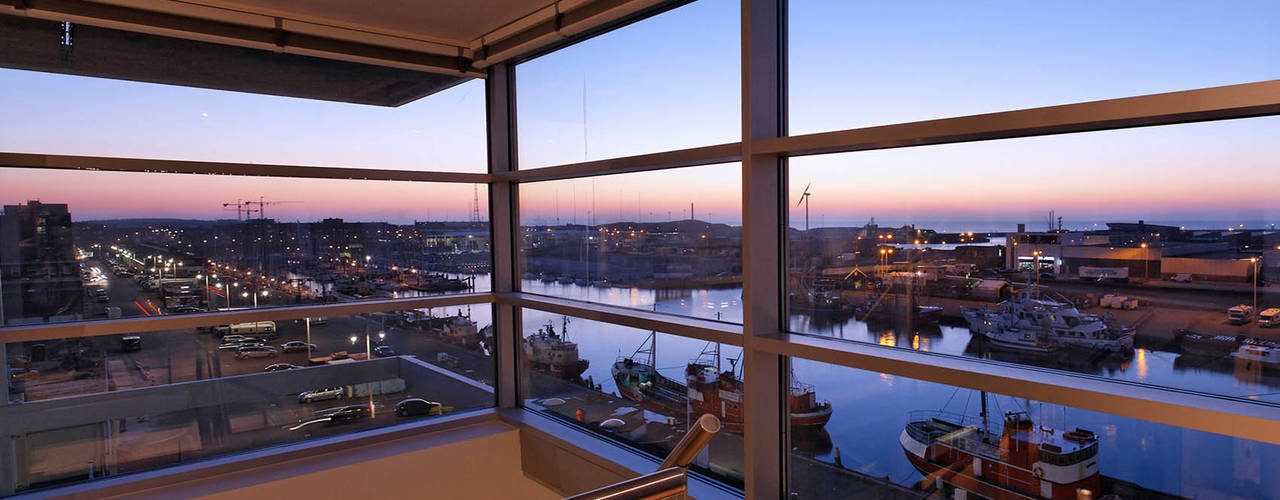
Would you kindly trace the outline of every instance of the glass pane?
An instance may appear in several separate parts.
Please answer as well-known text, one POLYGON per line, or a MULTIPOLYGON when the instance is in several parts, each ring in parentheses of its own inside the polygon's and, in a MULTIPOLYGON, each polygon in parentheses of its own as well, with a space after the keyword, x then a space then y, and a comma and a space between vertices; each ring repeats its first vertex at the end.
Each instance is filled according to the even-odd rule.
POLYGON ((203 328, 4 344, 10 404, 0 406, 0 421, 5 422, 7 453, 17 461, 11 473, 18 492, 135 472, 257 448, 385 426, 493 405, 494 363, 486 348, 492 345, 491 305, 479 305, 299 320, 264 321, 203 328))
POLYGON ((1280 132, 1280 117, 1241 120, 798 158, 790 160, 790 326, 795 331, 961 356, 974 356, 1237 397, 1276 401, 1280 378, 1270 369, 1280 365, 1280 285, 1280 207, 1276 137, 1280 132))
POLYGON ((843 2, 792 0, 788 9, 789 118, 791 135, 810 133, 1269 80, 1280 76, 1280 57, 1273 48, 1280 42, 1280 5, 1266 0, 1236 1, 1220 4, 1157 1, 1048 3, 1044 2, 843 2))
POLYGON ((663 459, 692 423, 705 412, 718 416, 724 426, 693 463, 694 469, 741 488, 743 470, 740 348, 707 343, 703 341, 533 310, 523 309, 521 396, 526 407, 629 445, 663 459))
POLYGON ((519 164, 523 169, 719 144, 740 140, 739 2, 727 0, 702 0, 587 40, 517 66, 519 164))
POLYGON ((0 169, 3 213, 0 217, 0 287, 3 291, 3 325, 172 314, 375 298, 393 298, 489 289, 488 203, 480 186, 428 183, 16 169, 0 169))
POLYGON ((92 156, 433 171, 485 172, 487 167, 483 80, 475 80, 398 107, 384 107, 25 71, 0 69, 0 92, 23 99, 5 99, 5 121, 24 124, 20 127, 8 127, 0 137, 0 151, 92 156))
POLYGON ((523 291, 601 303, 741 323, 741 208, 740 169, 738 164, 717 165, 557 181, 522 183, 519 187, 521 229, 520 265, 523 291))
POLYGON ((827 426, 792 427, 790 490, 796 498, 1032 498, 1055 499, 1102 498, 1280 498, 1280 481, 1274 473, 1280 446, 1079 409, 793 358, 792 386, 808 388, 807 392, 793 390, 792 405, 811 405, 812 394, 832 408, 827 426), (1086 488, 1093 496, 1077 496, 1086 488))

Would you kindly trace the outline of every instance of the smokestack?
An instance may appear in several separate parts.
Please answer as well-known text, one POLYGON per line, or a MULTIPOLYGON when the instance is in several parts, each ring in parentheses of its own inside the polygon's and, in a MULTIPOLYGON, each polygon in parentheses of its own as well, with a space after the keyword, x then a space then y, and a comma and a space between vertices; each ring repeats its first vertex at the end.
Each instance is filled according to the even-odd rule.
POLYGON ((691 220, 695 220, 694 213, 694 204, 692 201, 690 204, 690 218, 691 220))

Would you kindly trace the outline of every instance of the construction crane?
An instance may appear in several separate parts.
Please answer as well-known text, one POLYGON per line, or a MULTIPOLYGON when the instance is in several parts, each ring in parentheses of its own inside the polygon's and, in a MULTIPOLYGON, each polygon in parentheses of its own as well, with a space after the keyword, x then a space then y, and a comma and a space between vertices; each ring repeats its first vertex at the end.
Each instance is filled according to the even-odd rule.
POLYGON ((260 219, 265 219, 265 206, 296 203, 304 203, 301 201, 266 201, 261 195, 257 202, 250 200, 244 201, 245 206, 248 207, 254 205, 258 205, 256 211, 260 219))
POLYGON ((245 215, 249 215, 251 217, 252 212, 261 212, 261 209, 252 209, 247 207, 252 201, 244 201, 239 199, 234 203, 223 203, 224 210, 228 211, 233 210, 237 212, 237 221, 243 220, 245 215))

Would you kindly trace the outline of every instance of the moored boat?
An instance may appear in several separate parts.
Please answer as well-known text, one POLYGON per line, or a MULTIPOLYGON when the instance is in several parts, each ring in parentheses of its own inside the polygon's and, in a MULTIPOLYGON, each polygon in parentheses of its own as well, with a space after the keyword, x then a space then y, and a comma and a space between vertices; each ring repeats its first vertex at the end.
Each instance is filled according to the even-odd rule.
POLYGON ((1280 368, 1280 342, 1256 340, 1251 339, 1242 342, 1235 352, 1230 353, 1230 357, 1240 362, 1253 363, 1257 363, 1261 366, 1267 368, 1280 368))
POLYGON ((1049 352, 1064 348, 1077 348, 1094 352, 1099 351, 1127 354, 1133 351, 1134 332, 1132 328, 1116 326, 1111 318, 1079 312, 1075 306, 1068 301, 1032 297, 1029 286, 1024 294, 1001 302, 998 309, 990 309, 985 307, 967 308, 962 311, 971 331, 985 336, 994 346, 1036 352, 1049 352))
MULTIPOLYGON (((733 369, 721 371, 719 365, 719 346, 715 345, 714 349, 706 349, 692 362, 686 366, 687 397, 690 408, 696 413, 709 413, 719 417, 725 429, 735 432, 743 431, 743 384, 733 369), (708 361, 707 356, 715 356, 708 361)), ((833 408, 829 402, 817 400, 813 386, 798 382, 792 375, 789 390, 788 412, 790 425, 798 430, 823 428, 831 418, 833 408)), ((731 366, 737 365, 731 359, 731 366)))
POLYGON ((1222 335, 1210 335, 1183 329, 1178 331, 1176 336, 1182 354, 1211 357, 1223 357, 1235 352, 1246 339, 1243 335, 1234 336, 1222 335))
POLYGON ((549 373, 564 379, 577 379, 589 366, 589 361, 580 358, 577 344, 566 339, 568 318, 563 318, 561 333, 557 334, 554 329, 553 325, 549 323, 534 334, 524 339, 523 346, 527 362, 532 368, 549 373))
POLYGON ((1098 455, 1098 437, 1091 431, 1079 428, 1069 431, 1035 426, 1026 412, 1006 412, 1001 429, 993 430, 965 416, 931 411, 911 413, 899 440, 907 458, 916 469, 927 476, 940 478, 956 487, 992 500, 1039 498, 1054 500, 1076 499, 1080 489, 1100 492, 1101 482, 1098 455))
POLYGON ((641 345, 632 356, 618 359, 610 370, 620 395, 645 406, 677 413, 686 411, 687 387, 660 374, 655 367, 656 353, 656 333, 651 332, 650 336, 641 345))

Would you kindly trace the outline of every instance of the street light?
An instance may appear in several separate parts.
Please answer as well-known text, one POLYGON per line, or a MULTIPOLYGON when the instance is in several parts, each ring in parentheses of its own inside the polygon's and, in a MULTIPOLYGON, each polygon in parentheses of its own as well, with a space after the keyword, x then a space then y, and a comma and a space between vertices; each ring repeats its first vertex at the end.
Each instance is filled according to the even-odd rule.
POLYGON ((1255 257, 1251 257, 1250 260, 1253 265, 1253 308, 1256 313, 1257 307, 1257 279, 1259 258, 1255 257))
POLYGON ((1140 246, 1144 251, 1144 280, 1149 280, 1149 255, 1150 251, 1147 243, 1143 242, 1140 246))

